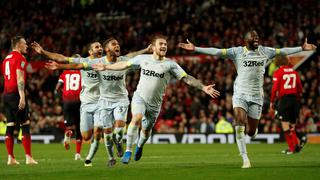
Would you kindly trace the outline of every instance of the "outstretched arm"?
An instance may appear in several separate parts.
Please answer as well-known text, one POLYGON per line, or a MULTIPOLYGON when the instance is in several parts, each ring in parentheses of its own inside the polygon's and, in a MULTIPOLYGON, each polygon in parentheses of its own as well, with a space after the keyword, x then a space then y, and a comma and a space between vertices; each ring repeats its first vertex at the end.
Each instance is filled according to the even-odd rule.
POLYGON ((179 43, 178 46, 183 49, 193 52, 197 52, 199 53, 211 55, 218 56, 226 55, 226 49, 221 49, 210 47, 212 48, 205 48, 197 47, 187 39, 187 43, 179 43))
POLYGON ((118 71, 126 69, 131 65, 126 61, 121 61, 123 62, 120 62, 112 64, 105 64, 101 63, 93 64, 92 67, 95 71, 112 70, 118 71))
POLYGON ((303 51, 311 51, 316 49, 318 47, 313 44, 309 44, 307 41, 307 38, 305 38, 304 44, 300 47, 287 48, 283 48, 279 49, 281 55, 287 55, 297 53, 303 51))
POLYGON ((125 55, 126 56, 129 58, 132 58, 138 55, 150 52, 151 54, 152 50, 152 45, 151 43, 148 47, 139 51, 132 52, 125 55))
POLYGON ((33 50, 39 54, 47 56, 48 58, 62 62, 68 62, 68 57, 65 56, 61 54, 50 52, 43 49, 41 45, 36 42, 32 42, 34 43, 31 43, 31 46, 33 50))
POLYGON ((187 75, 184 78, 183 76, 183 81, 189 85, 195 87, 200 90, 204 91, 205 93, 209 95, 213 98, 215 98, 219 96, 220 94, 221 93, 212 87, 214 87, 214 83, 213 85, 209 85, 207 86, 203 85, 200 81, 196 79, 193 76, 187 75))
POLYGON ((58 63, 54 61, 50 61, 46 63, 45 66, 46 68, 51 70, 66 69, 85 69, 86 67, 84 63, 78 64, 78 63, 62 64, 58 63))

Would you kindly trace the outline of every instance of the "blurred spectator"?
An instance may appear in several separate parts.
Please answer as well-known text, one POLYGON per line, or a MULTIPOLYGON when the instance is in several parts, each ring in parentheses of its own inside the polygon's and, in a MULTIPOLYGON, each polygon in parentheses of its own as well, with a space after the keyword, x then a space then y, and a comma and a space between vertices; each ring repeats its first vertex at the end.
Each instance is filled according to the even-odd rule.
MULTIPOLYGON (((242 45, 243 34, 254 27, 261 36, 261 44, 274 47, 293 46, 301 45, 306 36, 311 43, 319 44, 320 40, 320 0, 292 0, 289 4, 286 0, 268 1, 254 1, 250 0, 236 1, 226 1, 220 0, 208 1, 202 0, 152 1, 148 0, 139 2, 118 0, 111 0, 107 3, 102 0, 63 1, 45 0, 31 1, 23 0, 2 0, 0 4, 2 8, 0 12, 0 55, 2 60, 10 49, 10 38, 18 34, 25 36, 29 42, 36 40, 47 49, 67 55, 78 53, 86 57, 86 44, 95 39, 102 41, 111 35, 119 38, 123 55, 132 50, 140 49, 148 45, 152 35, 159 33, 167 35, 169 39, 168 55, 174 56, 187 53, 174 45, 188 38, 197 45, 204 46, 229 47, 242 45)), ((169 133, 212 133, 219 119, 219 114, 232 124, 234 119, 232 105, 232 95, 234 78, 237 74, 230 60, 212 59, 204 56, 199 60, 183 60, 179 62, 186 72, 200 79, 204 84, 215 83, 221 94, 220 98, 213 100, 202 93, 188 87, 183 83, 174 81, 168 85, 164 105, 154 132, 169 133)), ((59 72, 50 72, 41 67, 40 71, 30 70, 27 86, 32 123, 32 133, 50 134, 63 132, 63 117, 61 111, 61 98, 53 96, 53 90, 57 80, 59 72)), ((304 91, 299 121, 297 125, 297 130, 307 132, 320 132, 320 55, 314 55, 299 68, 304 91)), ((259 132, 278 132, 279 122, 267 113, 271 86, 270 74, 266 73, 264 92, 266 97, 262 116, 260 121, 259 132)), ((131 73, 127 76, 127 87, 131 98, 138 82, 139 72, 131 73)), ((36 61, 42 58, 30 52, 27 58, 36 61)), ((0 80, 0 87, 4 86, 0 80)))
POLYGON ((231 123, 227 121, 226 120, 222 115, 218 115, 218 119, 219 119, 216 125, 216 127, 215 132, 217 133, 230 134, 234 132, 234 131, 233 127, 231 123))

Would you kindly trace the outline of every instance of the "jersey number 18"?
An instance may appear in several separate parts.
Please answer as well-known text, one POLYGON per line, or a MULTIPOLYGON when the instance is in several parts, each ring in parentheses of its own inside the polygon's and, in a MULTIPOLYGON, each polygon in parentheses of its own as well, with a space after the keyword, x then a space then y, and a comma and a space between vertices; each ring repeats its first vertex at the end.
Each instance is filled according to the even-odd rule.
POLYGON ((67 92, 69 90, 78 90, 80 85, 80 75, 78 74, 67 74, 66 77, 66 88, 67 92))

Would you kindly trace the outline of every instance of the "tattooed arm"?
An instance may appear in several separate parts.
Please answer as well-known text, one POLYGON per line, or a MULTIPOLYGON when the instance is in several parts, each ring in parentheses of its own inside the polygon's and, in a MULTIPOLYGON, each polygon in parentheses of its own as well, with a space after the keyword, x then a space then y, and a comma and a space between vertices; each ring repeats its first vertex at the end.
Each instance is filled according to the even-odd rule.
POLYGON ((18 91, 19 93, 20 99, 19 104, 18 106, 20 110, 24 109, 26 104, 25 99, 25 83, 24 78, 25 74, 24 73, 22 70, 16 70, 17 78, 18 91))
POLYGON ((183 77, 183 81, 187 84, 196 88, 203 91, 207 94, 211 96, 213 98, 215 98, 219 96, 220 94, 220 92, 213 88, 215 84, 206 86, 201 83, 201 82, 192 76, 188 75, 187 75, 183 77))

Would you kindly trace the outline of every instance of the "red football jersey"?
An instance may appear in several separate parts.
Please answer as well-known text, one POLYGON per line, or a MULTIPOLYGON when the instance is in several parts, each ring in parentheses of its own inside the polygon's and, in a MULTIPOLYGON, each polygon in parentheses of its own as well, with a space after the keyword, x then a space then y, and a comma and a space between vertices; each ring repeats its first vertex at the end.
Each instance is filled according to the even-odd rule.
POLYGON ((7 55, 2 64, 2 71, 4 78, 4 94, 14 93, 18 93, 17 79, 17 75, 16 70, 20 70, 24 72, 24 81, 26 85, 26 72, 27 62, 25 58, 21 53, 14 51, 13 51, 7 55))
POLYGON ((80 98, 79 98, 81 90, 81 75, 79 70, 66 70, 60 75, 59 80, 59 82, 63 83, 63 93, 62 98, 63 96, 63 101, 67 102, 80 101, 80 98))
POLYGON ((300 78, 298 72, 288 66, 282 66, 274 73, 273 78, 273 82, 271 98, 271 102, 274 102, 276 98, 279 98, 285 95, 293 94, 299 97, 302 92, 302 86, 300 78))

